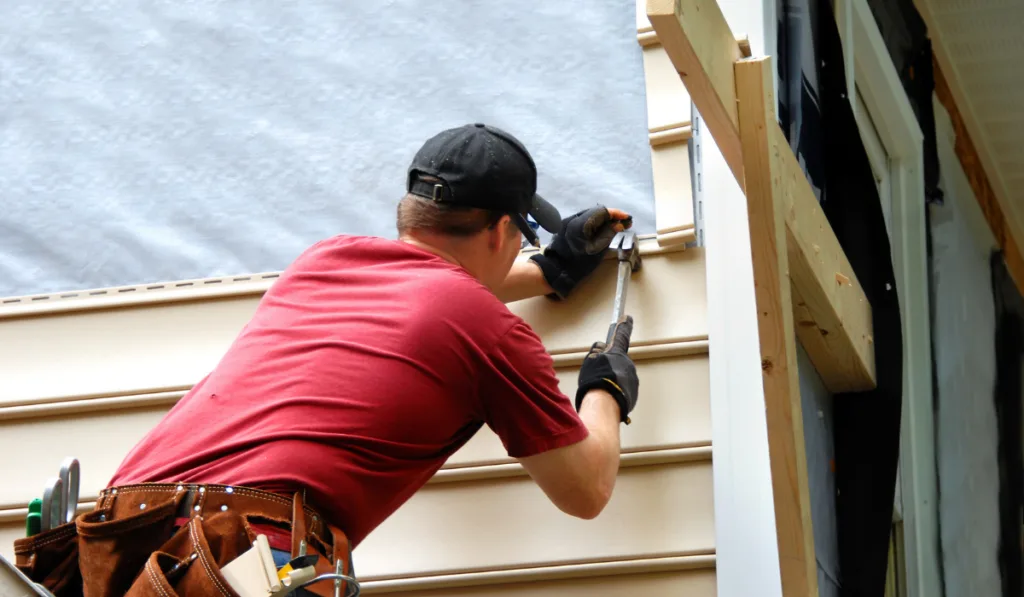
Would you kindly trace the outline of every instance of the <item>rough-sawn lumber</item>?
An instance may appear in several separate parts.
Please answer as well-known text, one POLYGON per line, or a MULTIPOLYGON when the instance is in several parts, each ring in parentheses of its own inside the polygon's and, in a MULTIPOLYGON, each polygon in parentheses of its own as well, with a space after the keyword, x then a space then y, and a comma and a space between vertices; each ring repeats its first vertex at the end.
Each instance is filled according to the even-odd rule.
POLYGON ((816 566, 795 339, 793 332, 793 292, 784 272, 792 270, 785 214, 787 203, 784 198, 791 192, 793 184, 786 176, 786 154, 792 155, 787 145, 772 134, 776 122, 770 58, 758 58, 739 61, 736 67, 740 130, 747 184, 746 190, 757 315, 774 504, 783 594, 787 596, 818 596, 816 566))

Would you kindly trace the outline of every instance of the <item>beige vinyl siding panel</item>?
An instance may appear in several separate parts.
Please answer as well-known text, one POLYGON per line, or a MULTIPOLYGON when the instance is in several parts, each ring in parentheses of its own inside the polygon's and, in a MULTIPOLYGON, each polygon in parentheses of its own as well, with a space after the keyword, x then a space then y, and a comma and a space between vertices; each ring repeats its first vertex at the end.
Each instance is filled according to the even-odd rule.
MULTIPOLYGON (((575 519, 558 510, 506 451, 495 434, 485 426, 430 481, 355 549, 355 568, 368 594, 402 593, 411 597, 650 595, 716 595, 715 531, 705 258, 704 248, 684 246, 696 237, 690 167, 691 98, 646 19, 645 0, 637 0, 637 31, 644 64, 657 231, 641 239, 643 268, 631 276, 626 309, 636 320, 630 352, 637 365, 641 394, 630 425, 620 427, 623 453, 614 496, 596 520, 575 519)), ((187 281, 77 293, 78 297, 0 304, 0 361, 5 382, 0 388, 0 451, 15 455, 31 446, 32 463, 8 458, 0 466, 7 483, 0 485, 0 553, 11 557, 13 539, 22 535, 27 502, 37 495, 65 456, 74 455, 82 462, 82 507, 87 509, 130 449, 191 386, 212 370, 253 313, 276 273, 233 278, 187 281)), ((552 355, 562 392, 573 397, 580 363, 593 342, 604 339, 610 319, 617 267, 612 256, 564 302, 538 297, 508 305, 534 329, 552 355)))
MULTIPOLYGON (((83 500, 95 499, 131 447, 151 428, 156 425, 181 392, 159 398, 148 406, 143 396, 142 406, 130 406, 135 397, 113 401, 115 407, 69 414, 59 413, 50 416, 3 419, 5 412, 14 409, 0 409, 0 452, 17 455, 23 446, 31 446, 32 461, 53 466, 26 466, 25 462, 14 458, 0 459, 0 474, 9 481, 0 486, 0 509, 22 507, 39 494, 48 477, 53 476, 60 461, 67 455, 75 455, 82 462, 81 496, 83 500)), ((638 375, 642 381, 640 397, 632 424, 621 429, 623 452, 633 452, 710 445, 710 411, 707 354, 637 360, 638 375)), ((449 460, 445 468, 459 468, 475 465, 511 463, 498 437, 486 426, 449 460)), ((568 395, 574 395, 578 371, 577 365, 557 370, 561 389, 568 395)), ((71 404, 81 408, 99 400, 88 400, 71 404)))
MULTIPOLYGON (((632 276, 626 310, 636 319, 632 350, 640 378, 640 400, 630 425, 621 428, 624 455, 614 498, 602 515, 590 522, 569 517, 553 506, 485 426, 438 474, 356 549, 356 571, 368 581, 367 593, 479 595, 571 595, 601 587, 601 594, 714 594, 714 528, 704 250, 660 247, 655 237, 642 239, 644 268, 632 276)), ((5 458, 0 471, 9 482, 0 486, 0 553, 11 557, 13 539, 23 534, 25 508, 67 454, 82 461, 82 502, 85 509, 135 442, 150 429, 188 388, 210 370, 248 320, 271 279, 266 281, 110 294, 104 297, 0 309, 0 348, 11 383, 0 389, 0 450, 13 455, 31 446, 32 463, 5 458), (18 316, 25 309, 35 311, 32 317, 18 316)), ((611 311, 616 266, 611 258, 564 303, 538 297, 509 305, 539 333, 553 356, 562 392, 573 395, 580 361, 592 342, 604 338, 611 311)))
MULTIPOLYGON (((639 399, 630 425, 621 427, 622 452, 631 452, 711 445, 710 395, 707 353, 684 357, 636 360, 638 376, 641 381, 639 399)), ((486 426, 446 463, 446 467, 457 467, 505 462, 509 459, 497 436, 486 426)), ((574 396, 577 383, 578 367, 557 370, 561 390, 569 396, 574 396)))
POLYGON ((433 484, 428 484, 369 536, 354 552, 357 572, 366 579, 420 576, 478 570, 679 555, 711 554, 714 550, 714 528, 711 460, 700 462, 624 468, 620 473, 612 500, 599 517, 588 521, 567 516, 550 504, 529 477, 433 484))
POLYGON ((170 406, 157 407, 96 411, 70 416, 0 421, 0 452, 7 456, 0 461, 0 472, 7 481, 0 485, 0 509, 25 508, 32 498, 40 498, 48 478, 56 476, 61 462, 68 455, 80 459, 80 501, 94 501, 131 447, 159 422, 170 406), (25 453, 26 460, 19 459, 17 454, 25 453))
POLYGON ((655 206, 655 217, 660 242, 663 237, 683 231, 694 235, 694 218, 691 185, 691 175, 688 160, 688 140, 676 142, 651 147, 652 167, 654 172, 653 187, 656 199, 655 206))
MULTIPOLYGON (((709 597, 715 595, 715 572, 713 568, 679 570, 653 573, 622 573, 609 566, 598 565, 594 567, 578 566, 566 567, 571 577, 561 579, 511 583, 417 590, 403 593, 408 597, 502 597, 514 595, 518 597, 622 597, 684 595, 688 597, 709 597)), ((365 594, 378 594, 396 592, 396 582, 368 582, 365 594)), ((654 560, 649 563, 641 560, 639 568, 647 565, 655 567, 660 566, 660 560, 654 560)), ((707 558, 697 557, 685 559, 706 566, 707 558)))
POLYGON ((652 175, 655 204, 655 223, 658 244, 662 246, 684 245, 695 240, 696 234, 693 194, 689 158, 689 143, 692 136, 692 107, 689 93, 646 17, 646 0, 636 0, 637 41, 642 48, 648 132, 651 149, 652 175))
MULTIPOLYGON (((243 287, 245 294, 190 301, 142 302, 103 309, 57 311, 30 317, 16 317, 22 307, 0 308, 0 354, 5 382, 0 389, 0 406, 7 406, 186 389, 212 369, 254 312, 263 290, 243 287)), ((682 252, 656 252, 656 244, 647 240, 643 271, 633 276, 629 290, 629 312, 635 315, 634 346, 707 339, 703 252, 698 249, 682 252)), ((609 259, 565 301, 557 303, 542 297, 510 304, 510 308, 533 326, 552 354, 583 352, 606 334, 615 288, 615 264, 609 259)), ((66 304, 73 306, 76 299, 68 299, 66 304)))
POLYGON ((642 51, 646 85, 646 101, 649 133, 690 125, 691 121, 691 107, 689 94, 663 47, 656 42, 643 47, 642 51))
MULTIPOLYGON (((364 594, 401 594, 405 597, 563 597, 632 597, 636 595, 685 595, 689 597, 712 597, 717 593, 713 556, 683 556, 675 557, 629 560, 622 562, 603 562, 511 570, 500 570, 477 573, 445 575, 427 577, 364 581, 364 594)), ((11 543, 25 533, 23 520, 0 520, 0 552, 9 557, 11 543)), ((506 537, 504 543, 513 543, 506 537)))

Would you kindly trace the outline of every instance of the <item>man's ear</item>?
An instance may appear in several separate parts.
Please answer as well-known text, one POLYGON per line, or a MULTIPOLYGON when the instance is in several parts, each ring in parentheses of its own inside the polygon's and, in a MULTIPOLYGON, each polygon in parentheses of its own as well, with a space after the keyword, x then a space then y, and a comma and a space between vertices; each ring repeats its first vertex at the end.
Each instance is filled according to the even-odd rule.
POLYGON ((511 238, 513 229, 518 230, 509 215, 502 215, 495 225, 490 231, 489 240, 489 249, 496 252, 500 251, 508 242, 512 242, 511 238))

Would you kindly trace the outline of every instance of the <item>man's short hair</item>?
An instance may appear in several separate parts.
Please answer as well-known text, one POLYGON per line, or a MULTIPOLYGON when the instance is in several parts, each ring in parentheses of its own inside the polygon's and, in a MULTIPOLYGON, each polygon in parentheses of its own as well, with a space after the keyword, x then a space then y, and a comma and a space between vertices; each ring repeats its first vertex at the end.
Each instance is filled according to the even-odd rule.
POLYGON ((400 201, 397 207, 397 227, 399 235, 419 230, 441 235, 456 237, 469 237, 497 224, 504 213, 497 211, 439 203, 407 193, 400 201))

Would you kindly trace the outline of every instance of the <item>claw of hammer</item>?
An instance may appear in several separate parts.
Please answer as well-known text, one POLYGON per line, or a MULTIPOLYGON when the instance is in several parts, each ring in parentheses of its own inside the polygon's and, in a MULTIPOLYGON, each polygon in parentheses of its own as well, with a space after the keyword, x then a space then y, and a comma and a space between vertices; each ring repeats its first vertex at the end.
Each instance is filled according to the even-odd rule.
POLYGON ((627 230, 617 233, 613 238, 609 247, 617 252, 618 268, 617 285, 613 308, 613 315, 606 340, 606 344, 610 347, 613 340, 615 330, 618 324, 625 321, 625 304, 630 274, 640 269, 642 265, 640 254, 635 232, 627 230))

